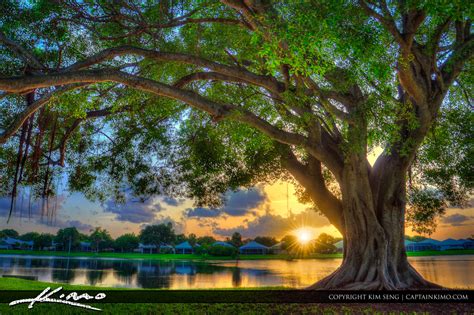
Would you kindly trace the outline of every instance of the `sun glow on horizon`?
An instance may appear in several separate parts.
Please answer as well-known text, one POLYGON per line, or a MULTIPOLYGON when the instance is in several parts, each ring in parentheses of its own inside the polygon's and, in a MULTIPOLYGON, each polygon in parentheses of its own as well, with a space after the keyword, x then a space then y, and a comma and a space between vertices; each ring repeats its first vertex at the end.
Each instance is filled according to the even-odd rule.
POLYGON ((313 237, 313 234, 311 230, 305 227, 301 227, 303 228, 296 229, 294 233, 297 238, 298 242, 304 245, 311 241, 313 237))

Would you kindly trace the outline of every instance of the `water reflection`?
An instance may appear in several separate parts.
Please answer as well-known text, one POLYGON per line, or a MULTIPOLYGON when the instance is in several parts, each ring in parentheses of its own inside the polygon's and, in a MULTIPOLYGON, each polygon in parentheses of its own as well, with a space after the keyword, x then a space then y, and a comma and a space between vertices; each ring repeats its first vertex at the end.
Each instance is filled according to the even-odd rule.
MULTIPOLYGON (((174 289, 207 288, 255 287, 264 286, 281 286, 303 288, 321 279, 336 269, 341 263, 341 259, 307 260, 296 260, 292 261, 276 260, 203 262, 189 261, 124 260, 114 259, 56 258, 50 257, 0 256, 0 274, 34 275, 42 281, 103 286, 138 288, 167 288, 174 289)), ((410 259, 415 268, 428 280, 451 288, 474 288, 474 273, 470 272, 474 267, 474 256, 462 256, 418 257, 410 259)))

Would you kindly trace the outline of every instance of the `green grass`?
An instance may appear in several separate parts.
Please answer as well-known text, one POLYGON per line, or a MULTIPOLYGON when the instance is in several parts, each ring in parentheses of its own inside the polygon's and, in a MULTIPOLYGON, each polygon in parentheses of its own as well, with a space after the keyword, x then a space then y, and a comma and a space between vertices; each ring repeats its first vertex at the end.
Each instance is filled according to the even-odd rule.
MULTIPOLYGON (((385 304, 381 303, 376 305, 364 304, 299 304, 295 303, 281 304, 259 303, 196 303, 192 304, 180 303, 117 303, 113 304, 109 303, 100 304, 92 303, 84 303, 102 309, 101 314, 207 314, 229 315, 239 314, 319 314, 372 314, 376 315, 389 314, 397 315, 406 314, 438 314, 439 312, 447 314, 468 314, 471 308, 469 304, 385 304)), ((85 314, 94 312, 79 308, 56 304, 36 304, 33 309, 28 309, 26 304, 22 304, 11 307, 4 303, 0 307, 0 314, 46 314, 50 315, 85 314)), ((42 290, 47 287, 57 288, 59 284, 11 278, 0 278, 0 290, 42 290)), ((90 286, 61 284, 65 290, 98 290, 106 292, 110 290, 124 290, 119 288, 106 288, 90 286)), ((259 290, 275 289, 275 287, 269 288, 258 288, 259 290)), ((256 288, 245 288, 248 289, 255 290, 256 288)))
MULTIPOLYGON (((0 290, 43 290, 48 287, 56 288, 60 286, 65 290, 107 290, 105 291, 114 290, 143 290, 139 288, 136 289, 107 287, 84 285, 75 285, 64 283, 55 283, 32 280, 21 279, 19 278, 0 277, 0 290)), ((258 287, 236 288, 210 289, 206 290, 247 290, 251 289, 254 290, 279 290, 283 289, 288 290, 292 289, 292 288, 280 286, 274 286, 270 287, 258 287)), ((165 289, 155 288, 157 289, 146 289, 149 290, 169 290, 165 289)))
MULTIPOLYGON (((369 305, 363 306, 359 305, 355 306, 328 305, 314 304, 295 304, 297 303, 285 304, 251 303, 229 303, 225 304, 221 303, 209 304, 204 303, 194 304, 177 303, 171 304, 151 304, 147 303, 139 304, 96 304, 90 303, 89 305, 96 307, 102 310, 100 313, 73 307, 55 304, 36 304, 33 309, 28 309, 26 305, 19 305, 11 307, 5 304, 0 305, 0 314, 9 314, 42 315, 46 314, 50 315, 87 314, 125 314, 129 315, 134 314, 156 314, 203 315, 210 315, 214 314, 223 315, 256 314, 260 315, 281 314, 321 314, 330 315, 371 314, 378 315, 389 314, 384 310, 378 311, 377 308, 369 305)), ((413 311, 409 312, 399 312, 395 311, 401 306, 390 306, 390 314, 410 314, 414 315, 431 313, 421 313, 413 311)))
MULTIPOLYGON (((102 253, 80 252, 73 252, 69 254, 65 252, 35 251, 19 250, 0 250, 0 255, 25 255, 44 256, 67 257, 82 257, 105 258, 130 259, 168 260, 198 260, 202 261, 223 260, 236 260, 232 257, 221 257, 205 255, 187 254, 152 254, 130 253, 102 253)), ((297 257, 286 254, 264 255, 240 255, 238 259, 243 260, 264 260, 275 259, 286 260, 294 258, 303 259, 327 259, 342 258, 342 253, 337 253, 335 254, 311 254, 301 257, 297 257)), ((470 249, 468 250, 427 251, 417 252, 407 252, 408 257, 429 256, 454 255, 474 255, 474 250, 470 249)))
POLYGON ((474 249, 466 249, 464 250, 455 250, 437 251, 431 250, 427 251, 415 252, 406 252, 409 257, 428 256, 429 256, 458 255, 474 255, 474 249))
POLYGON ((49 286, 55 288, 62 286, 64 290, 95 290, 99 289, 114 290, 121 288, 103 288, 94 286, 82 285, 75 285, 54 283, 31 280, 28 280, 16 278, 0 278, 0 290, 43 290, 49 286))

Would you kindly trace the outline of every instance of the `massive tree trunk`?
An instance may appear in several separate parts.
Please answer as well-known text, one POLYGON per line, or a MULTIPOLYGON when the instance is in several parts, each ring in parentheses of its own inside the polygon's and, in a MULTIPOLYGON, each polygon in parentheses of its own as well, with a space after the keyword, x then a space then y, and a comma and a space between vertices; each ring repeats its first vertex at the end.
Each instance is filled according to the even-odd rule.
POLYGON ((359 289, 370 290, 387 289, 391 290, 402 289, 439 288, 439 286, 425 280, 408 262, 404 245, 405 181, 403 173, 394 168, 387 168, 387 163, 383 169, 388 171, 379 173, 380 181, 369 178, 369 166, 364 158, 353 156, 345 165, 341 184, 343 217, 344 256, 341 266, 332 274, 313 285, 308 289, 359 289))

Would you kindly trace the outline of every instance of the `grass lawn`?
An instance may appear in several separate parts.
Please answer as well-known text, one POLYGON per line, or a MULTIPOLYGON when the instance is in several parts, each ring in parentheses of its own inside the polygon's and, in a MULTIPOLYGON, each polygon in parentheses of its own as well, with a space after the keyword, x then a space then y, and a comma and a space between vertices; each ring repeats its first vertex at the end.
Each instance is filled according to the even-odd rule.
MULTIPOLYGON (((113 304, 107 303, 102 304, 84 303, 101 309, 103 314, 209 314, 227 315, 242 314, 332 314, 394 314, 462 314, 468 314, 473 310, 469 304, 380 304, 373 305, 367 304, 304 304, 290 303, 284 304, 256 303, 196 303, 192 304, 178 303, 159 303, 155 304, 149 303, 117 303, 113 304)), ((56 304, 36 304, 33 309, 28 309, 26 304, 22 304, 11 307, 4 303, 0 307, 0 314, 61 314, 59 315, 94 313, 93 311, 56 304)), ((0 278, 0 290, 42 290, 49 286, 56 288, 58 284, 11 278, 0 278)), ((100 288, 91 286, 62 284, 64 290, 90 290, 99 289, 106 292, 110 290, 123 290, 116 288, 100 288)), ((278 288, 257 288, 261 289, 280 289, 278 288)), ((247 288, 253 290, 256 288, 247 288)))
MULTIPOLYGON (((106 258, 129 259, 171 260, 199 260, 203 261, 216 260, 236 260, 232 257, 222 257, 205 255, 187 254, 152 254, 130 253, 102 253, 80 252, 73 252, 69 254, 65 252, 39 251, 15 250, 0 250, 0 255, 24 255, 45 256, 68 257, 81 257, 106 258)), ((335 254, 310 254, 303 257, 297 257, 286 254, 262 255, 240 255, 238 259, 243 260, 256 260, 279 259, 286 260, 294 258, 301 259, 321 259, 342 258, 342 253, 337 253, 335 254)), ((470 249, 468 250, 427 251, 417 252, 407 252, 408 257, 429 256, 454 255, 474 255, 474 250, 470 249)))
MULTIPOLYGON (((141 289, 120 288, 106 287, 95 286, 85 285, 73 285, 65 283, 54 283, 39 281, 22 279, 16 278, 0 277, 0 290, 43 290, 49 286, 54 289, 60 286, 65 290, 107 290, 105 291, 114 290, 143 290, 141 289)), ((232 288, 216 289, 219 290, 250 290, 248 289, 257 290, 289 290, 293 288, 278 286, 274 286, 272 287, 266 287, 244 288, 232 288)), ((155 289, 146 289, 149 290, 169 290, 167 289, 162 289, 159 288, 155 289)), ((208 290, 214 290, 213 288, 208 290)))

